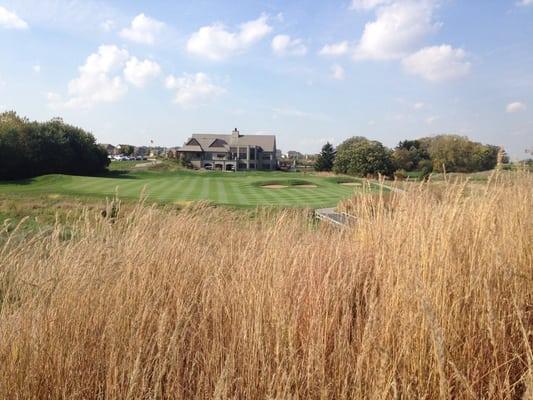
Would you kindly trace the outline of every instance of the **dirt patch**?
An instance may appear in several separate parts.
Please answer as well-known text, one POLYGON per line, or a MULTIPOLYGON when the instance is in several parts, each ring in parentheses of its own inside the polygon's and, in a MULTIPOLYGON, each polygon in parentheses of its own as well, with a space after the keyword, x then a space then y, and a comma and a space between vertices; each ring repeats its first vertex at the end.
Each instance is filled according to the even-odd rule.
POLYGON ((270 184, 272 185, 265 185, 261 186, 262 188, 273 189, 281 189, 289 187, 285 185, 274 184, 270 184))
POLYGON ((344 183, 340 183, 340 185, 347 186, 360 186, 363 184, 356 182, 342 182, 344 183))
POLYGON ((304 184, 300 185, 294 185, 295 188, 317 188, 317 185, 311 184, 304 184))

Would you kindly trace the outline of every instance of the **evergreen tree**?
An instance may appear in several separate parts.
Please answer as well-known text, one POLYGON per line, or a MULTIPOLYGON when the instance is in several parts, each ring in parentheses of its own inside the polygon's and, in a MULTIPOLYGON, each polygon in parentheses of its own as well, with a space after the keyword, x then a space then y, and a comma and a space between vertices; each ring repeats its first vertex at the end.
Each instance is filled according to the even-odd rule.
POLYGON ((333 147, 328 141, 322 148, 321 152, 318 157, 315 164, 315 171, 331 171, 333 167, 333 163, 335 158, 335 152, 333 147))

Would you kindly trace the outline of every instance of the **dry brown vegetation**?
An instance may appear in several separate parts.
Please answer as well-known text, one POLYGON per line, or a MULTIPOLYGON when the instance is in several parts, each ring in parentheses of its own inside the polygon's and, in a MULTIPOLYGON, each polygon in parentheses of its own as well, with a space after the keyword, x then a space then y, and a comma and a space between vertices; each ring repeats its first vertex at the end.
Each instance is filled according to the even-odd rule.
POLYGON ((0 398, 137 399, 141 398, 336 399, 390 398, 529 399, 533 397, 533 177, 524 174, 515 179, 492 179, 479 194, 466 196, 464 184, 451 184, 436 194, 429 185, 417 185, 405 193, 394 193, 385 205, 378 196, 357 197, 350 208, 361 219, 358 225, 342 230, 311 224, 307 213, 294 211, 279 213, 259 212, 255 219, 232 211, 199 206, 173 215, 141 205, 111 222, 92 210, 85 212, 73 228, 74 236, 65 240, 60 223, 50 232, 19 240, 6 240, 0 251, 0 398))

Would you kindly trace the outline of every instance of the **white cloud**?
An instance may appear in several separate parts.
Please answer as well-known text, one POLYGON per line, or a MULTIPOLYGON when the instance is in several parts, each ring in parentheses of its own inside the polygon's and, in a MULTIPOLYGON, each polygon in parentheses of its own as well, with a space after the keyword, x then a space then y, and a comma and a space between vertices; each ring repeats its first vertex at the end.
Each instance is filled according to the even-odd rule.
POLYGON ((35 73, 40 73, 41 69, 41 66, 39 65, 34 65, 33 64, 32 69, 35 73))
POLYGON ((307 47, 303 44, 301 39, 291 39, 291 37, 287 35, 278 35, 273 38, 271 45, 273 51, 276 55, 281 56, 287 55, 302 56, 307 53, 307 47))
POLYGON ((223 24, 217 23, 207 26, 202 27, 196 32, 192 34, 187 43, 187 51, 192 54, 212 60, 221 60, 244 51, 267 35, 272 31, 272 27, 268 23, 268 16, 263 15, 257 19, 241 24, 239 28, 238 32, 230 32, 223 24))
POLYGON ((206 74, 199 72, 195 74, 185 74, 181 77, 177 78, 171 75, 166 78, 165 85, 167 88, 176 91, 174 102, 183 107, 188 107, 204 103, 211 100, 225 92, 225 89, 214 84, 206 74))
POLYGON ((55 92, 47 92, 46 95, 47 102, 49 107, 54 110, 64 108, 65 104, 61 95, 55 92))
POLYGON ((384 4, 390 3, 390 0, 352 0, 350 8, 352 9, 363 10, 369 10, 375 8, 384 4))
POLYGON ((467 60, 467 53, 462 49, 455 49, 449 45, 442 45, 440 46, 426 47, 404 58, 402 62, 405 71, 411 74, 420 76, 429 81, 441 81, 457 79, 465 76, 470 72, 471 64, 467 60))
POLYGON ((24 16, 25 21, 30 25, 52 27, 55 32, 61 32, 69 34, 76 32, 83 32, 86 34, 94 34, 96 29, 101 28, 102 21, 110 19, 115 20, 123 20, 124 18, 120 10, 107 3, 114 3, 99 0, 3 0, 0 4, 12 4, 16 5, 17 12, 24 16))
POLYGON ((89 108, 96 103, 103 102, 115 102, 127 92, 128 88, 121 76, 117 74, 122 68, 129 56, 128 52, 113 45, 101 45, 97 53, 93 53, 87 58, 86 63, 79 68, 80 73, 79 77, 70 81, 68 85, 68 93, 70 98, 65 104, 66 107, 77 108, 89 108))
POLYGON ((337 64, 336 64, 331 67, 331 75, 332 79, 339 80, 344 80, 345 78, 345 72, 343 67, 337 64))
POLYGON ((133 19, 129 28, 125 28, 120 32, 120 36, 131 41, 143 44, 151 45, 154 44, 158 35, 166 25, 164 23, 146 16, 142 12, 133 19))
POLYGON ((16 29, 23 30, 28 28, 28 24, 15 13, 8 10, 0 5, 0 27, 8 29, 16 29))
POLYGON ((98 48, 98 51, 88 56, 85 63, 79 67, 79 76, 68 83, 68 99, 63 99, 61 95, 52 92, 47 95, 49 104, 52 108, 90 108, 99 103, 108 103, 117 101, 128 92, 128 83, 138 87, 143 87, 151 80, 160 75, 161 69, 156 62, 148 60, 139 60, 135 57, 131 57, 126 49, 121 49, 114 45, 103 45, 98 48))
POLYGON ((513 103, 509 103, 506 107, 506 112, 509 113, 514 113, 524 111, 527 109, 526 104, 525 104, 521 102, 511 102, 513 103))
POLYGON ((320 55, 329 56, 339 56, 343 55, 347 53, 349 49, 349 45, 347 41, 331 44, 326 44, 319 52, 320 55))
POLYGON ((371 59, 384 60, 401 58, 419 46, 424 38, 438 28, 438 24, 433 22, 433 10, 435 6, 431 0, 408 0, 398 1, 379 8, 376 13, 376 20, 366 24, 354 56, 355 59, 371 59))
POLYGON ((157 77, 161 72, 160 66, 156 62, 149 60, 140 61, 135 57, 131 57, 126 63, 124 71, 124 76, 126 80, 135 86, 142 88, 151 80, 157 77))
POLYGON ((114 20, 110 19, 107 19, 101 23, 100 26, 103 31, 108 32, 112 31, 116 26, 116 22, 114 20))
POLYGON ((430 116, 425 119, 427 120, 425 120, 428 125, 431 125, 436 121, 440 119, 440 117, 436 116, 430 116))
POLYGON ((524 6, 533 5, 533 0, 520 0, 517 4, 520 6, 524 6))
POLYGON ((90 55, 86 58, 86 63, 79 68, 81 75, 90 75, 107 74, 121 67, 129 57, 128 51, 124 49, 120 49, 114 45, 103 45, 98 48, 98 52, 90 55))
POLYGON ((420 110, 424 108, 425 106, 426 105, 422 102, 417 102, 413 104, 413 109, 416 110, 420 110))

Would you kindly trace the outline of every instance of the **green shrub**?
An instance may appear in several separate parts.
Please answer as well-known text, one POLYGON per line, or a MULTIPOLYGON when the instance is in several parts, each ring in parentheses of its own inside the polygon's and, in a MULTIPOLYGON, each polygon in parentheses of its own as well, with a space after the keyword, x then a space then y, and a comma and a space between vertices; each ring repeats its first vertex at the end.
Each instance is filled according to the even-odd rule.
POLYGON ((395 179, 400 180, 405 180, 408 176, 407 172, 403 169, 398 169, 400 170, 396 170, 394 174, 395 179))

